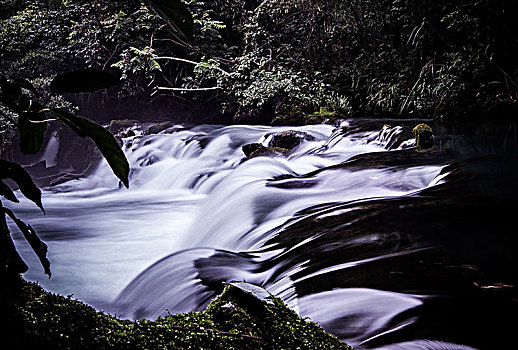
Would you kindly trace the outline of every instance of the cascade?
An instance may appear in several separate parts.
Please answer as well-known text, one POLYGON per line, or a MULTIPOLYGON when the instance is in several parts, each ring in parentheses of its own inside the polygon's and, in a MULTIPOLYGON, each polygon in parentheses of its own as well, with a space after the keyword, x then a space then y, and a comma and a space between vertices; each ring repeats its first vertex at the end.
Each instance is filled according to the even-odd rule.
MULTIPOLYGON (((130 163, 130 190, 121 188, 104 160, 89 176, 44 189, 43 200, 47 215, 43 216, 27 201, 11 206, 19 217, 32 225, 48 245, 53 277, 49 280, 39 271, 36 259, 20 237, 15 235, 17 247, 31 267, 23 278, 41 283, 47 290, 75 297, 100 309, 129 318, 155 318, 163 314, 201 310, 220 291, 224 282, 243 280, 260 285, 271 293, 281 297, 301 315, 307 316, 352 345, 368 348, 470 349, 469 345, 455 345, 441 326, 431 338, 422 339, 420 319, 433 320, 427 305, 439 303, 442 298, 420 274, 425 273, 442 288, 454 278, 437 240, 430 236, 425 218, 423 233, 415 228, 434 202, 429 199, 444 187, 455 172, 448 167, 454 161, 443 153, 432 159, 415 154, 408 127, 373 124, 362 127, 345 123, 339 127, 320 125, 297 127, 233 126, 202 125, 191 127, 180 125, 155 135, 147 135, 136 126, 132 136, 124 139, 123 149, 130 163), (246 158, 241 146, 254 143, 270 146, 275 135, 290 130, 308 135, 300 144, 284 154, 246 158), (400 163, 388 166, 385 157, 401 153, 400 163)), ((440 317, 449 317, 442 309, 440 317)))

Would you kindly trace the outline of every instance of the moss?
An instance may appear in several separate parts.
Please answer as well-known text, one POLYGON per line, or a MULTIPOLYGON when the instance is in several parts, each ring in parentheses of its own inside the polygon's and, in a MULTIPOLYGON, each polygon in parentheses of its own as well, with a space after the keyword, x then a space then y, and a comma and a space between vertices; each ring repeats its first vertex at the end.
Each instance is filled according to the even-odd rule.
POLYGON ((6 321, 3 327, 7 338, 3 341, 21 348, 37 347, 59 349, 197 349, 205 348, 216 349, 295 349, 351 349, 317 325, 301 318, 286 306, 280 299, 273 297, 271 304, 250 300, 236 292, 235 287, 228 286, 203 312, 193 312, 162 317, 154 321, 146 320, 123 320, 98 311, 70 297, 64 297, 46 292, 39 285, 22 281, 18 283, 10 283, 10 288, 2 287, 2 300, 5 305, 6 321))
POLYGON ((293 107, 290 109, 285 108, 280 109, 271 123, 272 126, 290 126, 311 125, 324 123, 333 124, 335 123, 337 119, 344 118, 343 114, 325 107, 321 107, 316 111, 310 113, 306 111, 301 107, 293 107))
POLYGON ((325 107, 320 107, 319 110, 309 115, 305 116, 305 125, 325 123, 329 123, 333 124, 338 119, 343 118, 343 115, 336 111, 329 109, 325 107))
POLYGON ((416 146, 418 150, 427 150, 433 148, 433 131, 431 127, 423 123, 419 124, 412 130, 416 141, 416 146))
POLYGON ((288 149, 280 147, 266 147, 259 143, 253 143, 251 144, 247 144, 242 147, 242 151, 248 158, 252 158, 262 156, 285 156, 289 153, 288 149))

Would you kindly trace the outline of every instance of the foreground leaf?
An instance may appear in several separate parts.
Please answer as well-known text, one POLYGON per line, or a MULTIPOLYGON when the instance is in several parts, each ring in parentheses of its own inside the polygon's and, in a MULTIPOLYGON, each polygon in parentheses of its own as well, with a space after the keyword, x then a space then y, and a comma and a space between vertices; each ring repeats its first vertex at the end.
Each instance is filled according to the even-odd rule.
POLYGON ((38 95, 37 91, 31 82, 26 79, 21 78, 17 78, 10 82, 14 85, 19 87, 30 91, 36 95, 37 96, 38 95))
POLYGON ((19 143, 21 152, 24 154, 34 154, 38 152, 43 144, 45 133, 47 129, 47 123, 42 122, 45 118, 45 114, 41 112, 25 112, 19 114, 18 123, 19 143))
POLYGON ((77 133, 80 137, 88 137, 92 139, 110 166, 115 175, 122 181, 126 188, 130 187, 128 178, 129 174, 129 164, 123 152, 112 134, 102 126, 82 117, 76 116, 62 109, 50 109, 49 111, 55 115, 59 120, 68 126, 77 133))
POLYGON ((32 201, 44 212, 41 200, 41 192, 39 188, 33 182, 31 177, 19 164, 0 159, 0 179, 5 179, 9 178, 16 182, 22 194, 27 198, 32 201))
POLYGON ((9 81, 3 76, 0 76, 0 88, 5 98, 11 102, 13 102, 18 100, 22 93, 21 87, 9 81))
POLYGON ((17 218, 12 211, 4 207, 2 210, 12 219, 20 230, 31 247, 38 257, 44 269, 45 274, 51 277, 50 262, 47 257, 48 248, 46 244, 40 240, 35 231, 31 226, 26 224, 22 221, 17 218))
POLYGON ((191 42, 193 38, 194 28, 194 23, 192 15, 185 5, 181 0, 144 0, 145 4, 156 13, 173 29, 182 37, 189 42, 191 42))
POLYGON ((6 185, 3 181, 0 181, 0 195, 13 202, 18 203, 19 201, 16 197, 14 193, 10 187, 6 185))
POLYGON ((93 92, 115 86, 120 83, 120 79, 108 71, 99 70, 90 68, 86 69, 68 72, 57 75, 51 82, 49 87, 52 92, 59 93, 72 93, 93 92))

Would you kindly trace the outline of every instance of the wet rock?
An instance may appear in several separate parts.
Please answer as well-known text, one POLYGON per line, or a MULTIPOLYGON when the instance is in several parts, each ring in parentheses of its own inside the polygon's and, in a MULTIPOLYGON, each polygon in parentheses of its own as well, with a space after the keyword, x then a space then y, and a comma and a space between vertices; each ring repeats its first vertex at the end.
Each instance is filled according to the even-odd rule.
POLYGON ((109 125, 108 129, 112 134, 121 136, 122 137, 127 137, 122 135, 127 129, 140 124, 141 123, 137 120, 123 119, 119 120, 112 120, 109 125))
POLYGON ((242 149, 243 153, 248 157, 246 158, 252 158, 262 156, 283 156, 287 154, 289 150, 283 148, 277 147, 266 147, 259 143, 248 144, 243 146, 242 149))
POLYGON ((419 124, 412 130, 416 141, 416 146, 419 151, 425 151, 433 148, 433 132, 431 127, 423 123, 419 124))
POLYGON ((278 133, 274 134, 272 139, 269 144, 270 147, 278 147, 290 150, 292 150, 298 146, 304 141, 310 141, 314 140, 314 137, 304 132, 291 130, 287 130, 289 131, 285 131, 278 133))
POLYGON ((162 122, 154 124, 149 127, 147 131, 147 134, 157 134, 161 132, 174 126, 174 124, 173 123, 169 121, 164 121, 166 122, 162 122))

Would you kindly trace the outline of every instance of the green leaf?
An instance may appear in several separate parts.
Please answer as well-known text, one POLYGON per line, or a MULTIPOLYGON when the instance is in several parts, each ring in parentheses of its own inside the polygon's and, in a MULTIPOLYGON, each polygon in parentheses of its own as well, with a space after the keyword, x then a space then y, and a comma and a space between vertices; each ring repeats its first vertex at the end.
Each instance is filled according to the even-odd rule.
POLYGON ((102 126, 82 117, 76 116, 62 109, 50 109, 49 111, 55 115, 59 120, 68 126, 81 137, 88 137, 92 139, 110 166, 114 174, 122 181, 126 188, 130 187, 128 178, 129 174, 129 164, 123 152, 112 134, 102 126))
POLYGON ((44 269, 45 274, 51 277, 50 262, 47 257, 48 248, 46 244, 40 240, 35 231, 31 226, 26 224, 22 221, 17 218, 12 211, 4 207, 3 210, 15 223, 20 230, 31 247, 38 257, 44 269))
POLYGON ((184 39, 189 42, 192 42, 194 30, 194 23, 192 15, 184 3, 180 0, 144 0, 145 4, 156 13, 174 30, 184 39))
POLYGON ((34 154, 38 152, 43 144, 45 133, 47 129, 47 123, 41 121, 45 120, 45 114, 42 112, 27 112, 23 113, 19 113, 18 123, 19 143, 21 152, 25 154, 34 154), (38 122, 40 123, 34 123, 33 121, 38 122))
POLYGON ((0 195, 13 202, 18 203, 19 201, 16 197, 14 193, 10 187, 6 185, 3 181, 0 181, 0 195))
POLYGON ((37 186, 33 182, 31 177, 19 164, 0 159, 0 179, 5 179, 9 178, 16 182, 22 194, 27 198, 32 201, 44 212, 41 200, 41 192, 37 186))
POLYGON ((120 79, 108 71, 93 69, 90 68, 81 70, 73 71, 57 75, 51 82, 49 87, 52 92, 59 93, 72 93, 93 92, 118 85, 120 83, 120 79))

